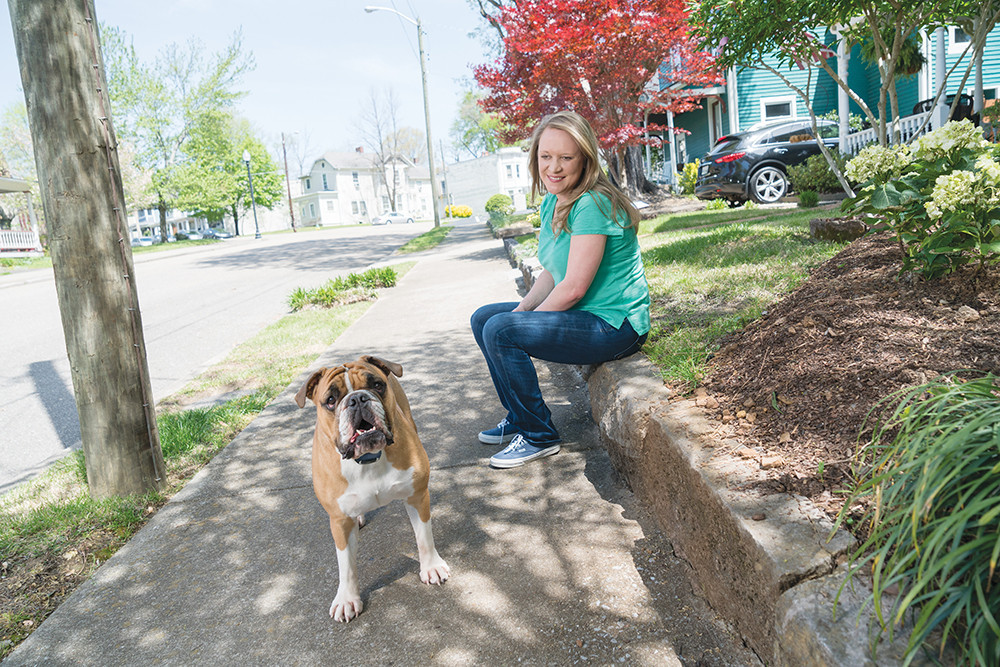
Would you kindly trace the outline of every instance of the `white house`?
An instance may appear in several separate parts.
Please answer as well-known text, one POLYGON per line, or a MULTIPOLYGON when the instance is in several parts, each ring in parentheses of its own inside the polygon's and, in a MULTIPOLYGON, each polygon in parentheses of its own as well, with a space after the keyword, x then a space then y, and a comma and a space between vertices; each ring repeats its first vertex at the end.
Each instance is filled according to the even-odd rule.
POLYGON ((360 148, 353 152, 327 152, 314 162, 308 173, 300 176, 301 194, 293 197, 299 223, 305 225, 334 225, 369 222, 380 213, 392 210, 404 211, 417 218, 433 218, 431 189, 428 169, 402 157, 393 158, 382 174, 375 155, 366 153, 360 148), (396 205, 391 207, 389 182, 394 185, 396 205))
POLYGON ((471 206, 474 215, 486 215, 484 206, 489 198, 497 194, 504 194, 511 197, 515 210, 526 210, 531 183, 528 168, 528 153, 517 147, 507 147, 482 157, 447 165, 447 182, 450 195, 449 199, 451 204, 471 206))

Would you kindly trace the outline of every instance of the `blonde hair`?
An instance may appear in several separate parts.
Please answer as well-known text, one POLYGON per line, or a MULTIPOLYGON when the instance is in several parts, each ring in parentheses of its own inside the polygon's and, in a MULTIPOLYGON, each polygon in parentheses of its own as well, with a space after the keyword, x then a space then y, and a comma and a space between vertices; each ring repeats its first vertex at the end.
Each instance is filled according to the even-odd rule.
POLYGON ((605 195, 612 204, 612 212, 605 211, 599 198, 593 199, 605 215, 618 224, 619 214, 624 213, 629 221, 625 228, 638 226, 640 215, 627 196, 613 184, 600 167, 599 152, 597 137, 588 121, 573 111, 564 110, 543 117, 533 131, 529 152, 528 166, 532 181, 531 194, 532 200, 544 192, 538 166, 538 157, 540 137, 544 131, 551 128, 561 130, 569 134, 579 149, 583 160, 583 168, 579 181, 567 194, 568 202, 557 202, 551 225, 556 236, 567 227, 569 212, 580 197, 590 191, 605 195))

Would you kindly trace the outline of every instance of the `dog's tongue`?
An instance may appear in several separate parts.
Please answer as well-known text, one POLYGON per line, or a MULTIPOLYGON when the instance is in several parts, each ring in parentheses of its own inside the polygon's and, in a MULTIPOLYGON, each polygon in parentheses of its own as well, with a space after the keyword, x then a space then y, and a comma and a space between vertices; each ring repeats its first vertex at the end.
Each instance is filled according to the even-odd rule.
POLYGON ((376 429, 373 425, 370 429, 361 429, 354 432, 350 439, 350 443, 353 444, 359 436, 372 431, 376 429))

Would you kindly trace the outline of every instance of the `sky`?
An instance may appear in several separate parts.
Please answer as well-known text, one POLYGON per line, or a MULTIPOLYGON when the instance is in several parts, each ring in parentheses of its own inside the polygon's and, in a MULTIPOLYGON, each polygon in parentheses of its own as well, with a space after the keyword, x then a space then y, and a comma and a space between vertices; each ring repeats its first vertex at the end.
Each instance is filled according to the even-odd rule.
MULTIPOLYGON (((231 41, 234 32, 242 28, 244 51, 252 51, 257 67, 242 80, 248 95, 239 102, 237 112, 251 121, 268 147, 279 147, 282 133, 300 143, 306 150, 306 168, 325 151, 352 150, 363 143, 358 129, 364 105, 374 91, 381 94, 390 87, 399 101, 399 120, 402 126, 425 127, 416 26, 388 11, 364 12, 365 5, 388 7, 421 21, 424 31, 432 135, 436 161, 440 160, 442 141, 447 159, 451 161, 449 134, 463 91, 472 87, 472 66, 487 61, 486 50, 476 32, 482 21, 466 0, 241 0, 94 0, 98 22, 119 28, 131 35, 140 60, 151 63, 167 44, 185 44, 193 38, 200 41, 208 54, 222 51, 231 41)), ((7 0, 0 23, 0 111, 24 100, 7 0)), ((296 170, 295 160, 289 151, 289 169, 296 170)))

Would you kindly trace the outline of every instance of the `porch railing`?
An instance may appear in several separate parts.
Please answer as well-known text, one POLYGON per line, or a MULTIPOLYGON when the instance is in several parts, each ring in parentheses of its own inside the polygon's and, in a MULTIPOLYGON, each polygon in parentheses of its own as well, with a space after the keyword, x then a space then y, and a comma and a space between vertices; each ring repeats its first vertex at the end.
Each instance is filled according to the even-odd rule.
POLYGON ((42 246, 38 234, 32 231, 14 230, 0 230, 0 257, 14 257, 37 256, 42 254, 42 246))
MULTIPOLYGON (((890 123, 886 129, 891 144, 894 136, 894 129, 898 127, 901 140, 904 143, 909 142, 912 138, 930 131, 932 123, 928 123, 921 132, 920 128, 926 118, 933 112, 929 111, 901 118, 894 124, 890 123)), ((841 143, 841 150, 848 155, 856 155, 861 149, 870 144, 877 142, 878 138, 877 128, 871 128, 849 134, 841 143)))

